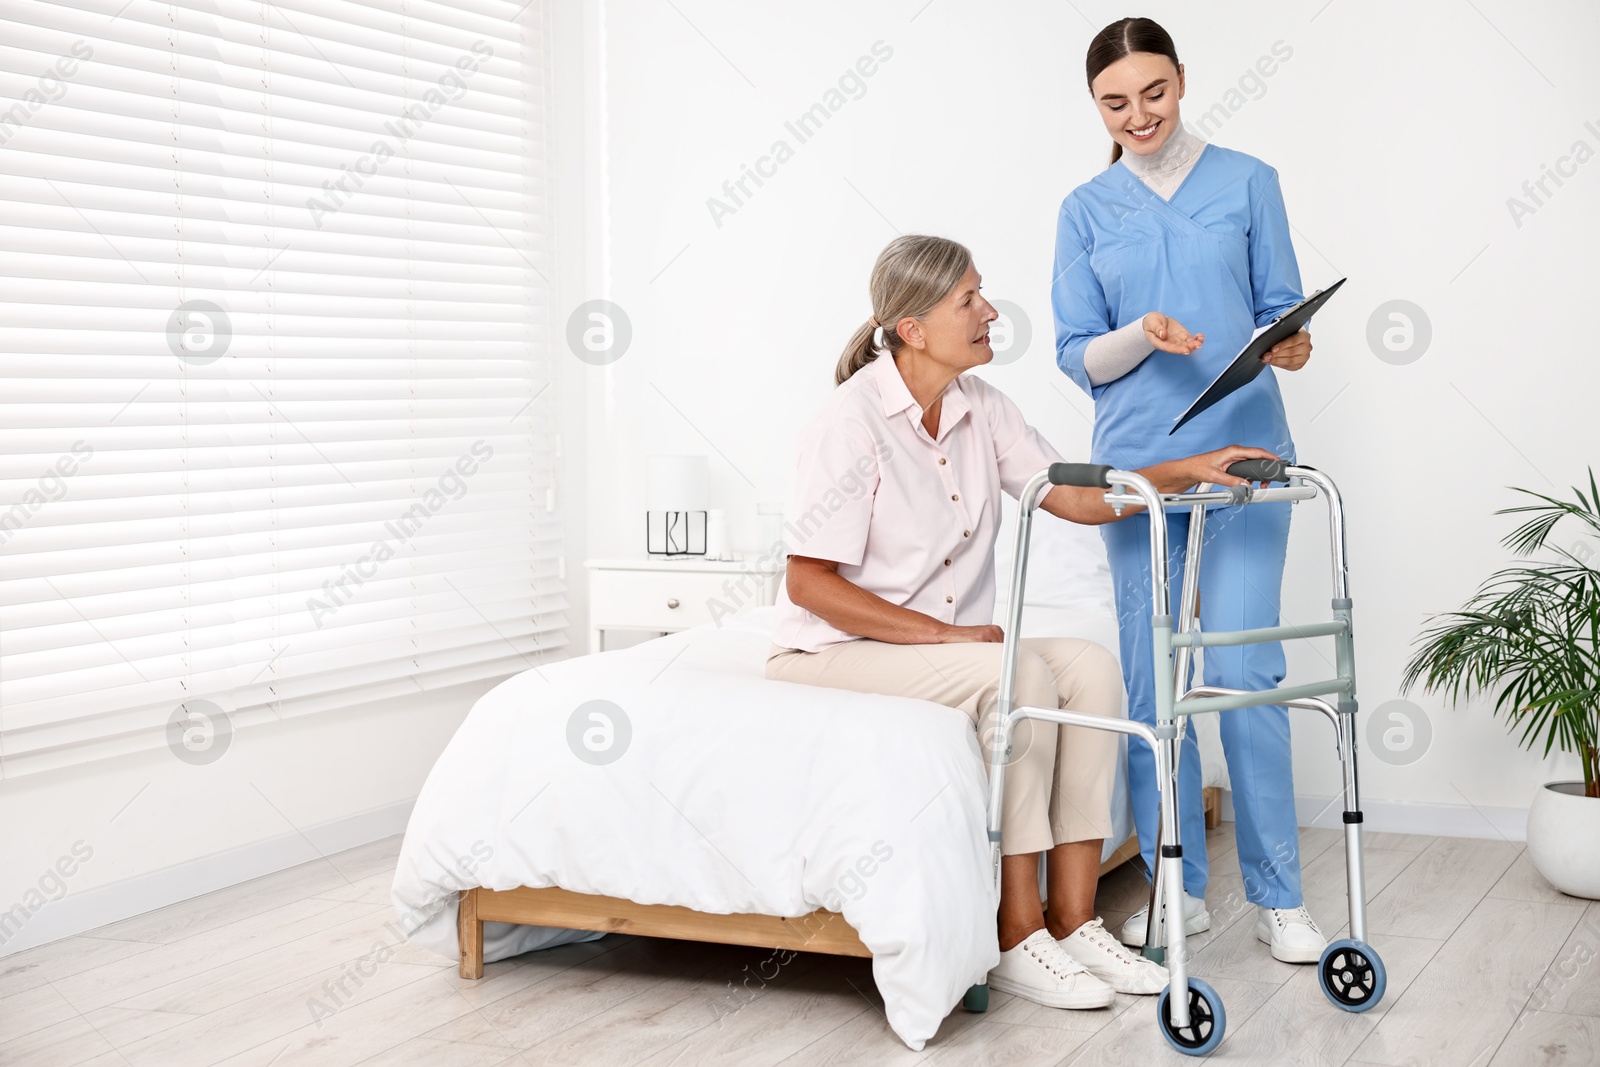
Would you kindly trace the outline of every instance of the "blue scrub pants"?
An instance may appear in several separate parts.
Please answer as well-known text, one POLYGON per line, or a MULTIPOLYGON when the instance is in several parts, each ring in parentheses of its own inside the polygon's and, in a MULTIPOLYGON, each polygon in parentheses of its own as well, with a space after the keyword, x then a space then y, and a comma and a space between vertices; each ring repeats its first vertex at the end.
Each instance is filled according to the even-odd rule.
MULTIPOLYGON (((1281 705, 1221 711, 1219 726, 1233 792, 1238 856, 1248 901, 1275 908, 1292 908, 1303 904, 1288 713, 1281 705)), ((1284 502, 1207 510, 1200 579, 1200 628, 1208 632, 1279 625, 1280 595, 1292 503, 1284 502)), ((1141 513, 1101 527, 1108 552, 1118 610, 1121 658, 1131 717, 1152 726, 1155 721, 1152 653, 1149 515, 1141 513)), ((1184 740, 1179 777, 1179 817, 1186 891, 1203 898, 1208 878, 1201 763, 1193 723, 1184 740)), ((1256 691, 1280 685, 1287 671, 1281 644, 1259 644, 1203 650, 1205 684, 1256 691)), ((1144 862, 1154 870, 1160 798, 1153 754, 1141 740, 1128 739, 1129 791, 1144 862)), ((1172 615, 1179 612, 1190 512, 1168 512, 1172 615)))

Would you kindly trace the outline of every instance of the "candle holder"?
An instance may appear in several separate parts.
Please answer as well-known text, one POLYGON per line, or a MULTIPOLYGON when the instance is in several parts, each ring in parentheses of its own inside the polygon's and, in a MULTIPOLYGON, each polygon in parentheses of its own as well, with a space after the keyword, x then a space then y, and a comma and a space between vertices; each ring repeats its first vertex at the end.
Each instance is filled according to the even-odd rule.
POLYGON ((647 514, 647 552, 652 555, 672 557, 679 556, 705 556, 707 552, 707 524, 708 512, 704 510, 682 511, 665 511, 649 510, 647 514))

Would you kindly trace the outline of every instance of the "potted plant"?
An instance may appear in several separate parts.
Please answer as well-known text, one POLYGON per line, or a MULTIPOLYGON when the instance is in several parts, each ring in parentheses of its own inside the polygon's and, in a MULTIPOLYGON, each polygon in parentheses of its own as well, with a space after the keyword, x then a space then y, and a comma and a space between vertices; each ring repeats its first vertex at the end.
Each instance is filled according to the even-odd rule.
POLYGON ((1519 743, 1532 750, 1542 740, 1545 757, 1555 748, 1579 755, 1584 780, 1547 783, 1536 792, 1528 816, 1527 847, 1530 862, 1553 886, 1570 895, 1600 899, 1600 570, 1593 566, 1596 551, 1581 539, 1570 549, 1551 543, 1551 534, 1563 518, 1584 524, 1588 536, 1600 538, 1600 489, 1591 468, 1589 494, 1575 487, 1575 502, 1516 488, 1536 501, 1496 512, 1529 516, 1502 541, 1521 557, 1546 549, 1555 556, 1502 569, 1482 584, 1461 611, 1432 618, 1404 672, 1403 689, 1416 685, 1457 698, 1495 694, 1494 712, 1506 718, 1509 730, 1521 729, 1519 743))

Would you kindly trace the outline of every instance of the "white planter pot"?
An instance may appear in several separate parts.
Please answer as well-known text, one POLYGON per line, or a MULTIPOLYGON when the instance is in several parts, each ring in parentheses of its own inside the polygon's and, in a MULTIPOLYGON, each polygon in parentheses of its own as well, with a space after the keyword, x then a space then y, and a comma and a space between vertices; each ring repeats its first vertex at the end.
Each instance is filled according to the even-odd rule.
POLYGON ((1600 799, 1585 797, 1583 782, 1549 782, 1537 791, 1530 809, 1527 824, 1527 852, 1532 865, 1549 882, 1563 893, 1583 898, 1600 899, 1600 799))

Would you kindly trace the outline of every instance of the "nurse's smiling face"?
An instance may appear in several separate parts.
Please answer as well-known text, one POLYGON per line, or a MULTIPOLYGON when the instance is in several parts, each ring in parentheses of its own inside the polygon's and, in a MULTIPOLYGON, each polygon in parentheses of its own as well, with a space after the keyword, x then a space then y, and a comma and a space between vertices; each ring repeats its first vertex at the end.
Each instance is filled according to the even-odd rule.
POLYGON ((1110 136, 1127 151, 1146 156, 1159 150, 1179 123, 1179 101, 1184 92, 1183 70, 1164 55, 1149 53, 1132 53, 1106 67, 1093 81, 1090 91, 1110 136))

